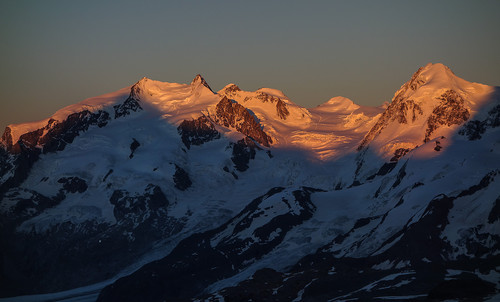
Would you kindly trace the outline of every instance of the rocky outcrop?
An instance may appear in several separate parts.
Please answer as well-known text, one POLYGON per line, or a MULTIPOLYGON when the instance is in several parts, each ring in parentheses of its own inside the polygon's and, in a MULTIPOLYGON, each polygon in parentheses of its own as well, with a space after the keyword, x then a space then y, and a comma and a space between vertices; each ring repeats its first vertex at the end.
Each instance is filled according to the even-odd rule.
POLYGON ((368 145, 376 136, 380 134, 385 127, 391 122, 396 121, 401 124, 407 124, 409 120, 414 121, 418 116, 423 114, 421 107, 412 100, 407 100, 399 95, 398 94, 384 112, 377 122, 365 136, 360 144, 357 149, 359 151, 368 146, 368 145))
POLYGON ((231 143, 233 148, 232 155, 231 159, 236 169, 241 172, 245 171, 249 168, 249 164, 250 160, 255 158, 256 150, 260 149, 254 141, 246 137, 246 138, 240 140, 235 143, 231 143))
POLYGON ((151 184, 146 187, 144 195, 131 195, 128 191, 122 190, 115 190, 110 198, 110 203, 114 205, 114 210, 113 210, 115 217, 118 221, 128 220, 134 223, 140 223, 147 219, 149 219, 151 215, 158 216, 164 216, 169 202, 160 187, 151 184))
POLYGON ((74 113, 68 116, 66 120, 60 122, 50 119, 45 127, 21 135, 18 141, 13 144, 8 145, 11 141, 10 130, 8 126, 4 134, 7 139, 3 141, 5 150, 0 153, 1 161, 7 161, 10 163, 0 168, 0 172, 5 175, 9 172, 12 176, 4 181, 0 186, 0 196, 10 187, 14 187, 21 183, 27 176, 32 166, 38 159, 41 153, 45 153, 61 151, 77 137, 82 132, 87 130, 92 126, 104 127, 109 121, 109 114, 105 111, 100 111, 93 113, 87 110, 78 113, 74 113))
POLYGON ((314 189, 305 188, 289 192, 283 188, 273 188, 266 194, 252 201, 236 216, 216 229, 189 237, 180 242, 174 250, 166 257, 158 261, 146 265, 131 275, 120 279, 113 284, 105 288, 100 294, 98 301, 136 301, 141 300, 154 301, 169 300, 178 301, 192 299, 202 292, 205 287, 216 281, 231 276, 271 251, 281 242, 289 231, 295 226, 310 218, 316 209, 309 198, 314 189))
POLYGON ((141 82, 146 80, 145 78, 140 81, 132 86, 130 94, 128 98, 121 104, 113 106, 114 110, 114 118, 123 117, 129 115, 133 112, 137 112, 143 110, 139 103, 140 101, 140 94, 143 92, 141 86, 141 82))
POLYGON ((264 103, 268 102, 273 103, 277 102, 281 99, 280 98, 269 94, 264 92, 258 91, 260 92, 256 92, 256 98, 260 100, 264 103))
POLYGON ((276 110, 277 114, 280 119, 286 120, 287 116, 290 114, 288 110, 285 102, 280 99, 279 99, 276 104, 276 110))
MULTIPOLYGON (((413 100, 406 97, 407 90, 414 90, 424 83, 416 73, 409 82, 404 85, 396 95, 391 103, 370 131, 367 133, 357 149, 359 151, 368 146, 368 144, 378 136, 391 122, 395 121, 401 124, 407 124, 410 122, 415 122, 418 117, 424 115, 422 107, 413 100)), ((466 107, 464 99, 455 90, 448 90, 436 99, 439 100, 427 119, 424 137, 424 142, 430 141, 432 133, 442 126, 449 126, 461 124, 468 120, 470 116, 469 108, 466 107)), ((478 125, 470 125, 471 129, 478 125)), ((482 131, 480 126, 478 132, 482 131)))
POLYGON ((420 76, 424 68, 419 68, 413 75, 411 79, 402 86, 396 93, 392 101, 377 122, 365 136, 361 143, 358 147, 358 151, 364 148, 392 121, 397 121, 402 124, 407 124, 408 120, 415 121, 418 116, 423 114, 422 108, 412 100, 406 97, 409 91, 416 91, 421 86, 425 84, 425 80, 420 76))
POLYGON ((272 140, 263 130, 256 118, 248 109, 234 101, 227 98, 228 97, 223 97, 221 101, 216 106, 216 112, 213 118, 216 123, 225 127, 233 128, 237 131, 251 138, 264 146, 269 147, 272 140))
POLYGON ((130 159, 132 159, 134 155, 134 153, 138 147, 140 147, 141 144, 134 138, 133 139, 133 140, 130 146, 130 150, 131 152, 129 156, 130 159))
POLYGON ((191 145, 201 145, 207 142, 217 139, 221 137, 220 133, 216 129, 212 122, 205 116, 200 116, 199 118, 192 120, 184 120, 177 128, 178 132, 181 136, 182 141, 187 148, 190 149, 191 145))
POLYGON ((192 81, 191 84, 193 90, 200 86, 203 86, 207 88, 213 93, 214 93, 213 91, 208 84, 204 78, 199 74, 198 73, 192 81))
POLYGON ((241 90, 237 85, 233 84, 230 84, 226 86, 220 93, 221 96, 225 96, 231 99, 232 99, 239 94, 237 93, 241 91, 241 90))
MULTIPOLYGON (((16 143, 12 139, 11 129, 6 126, 1 142, 0 149, 4 149, 0 152, 0 162, 6 162, 0 169, 0 177, 6 174, 10 171, 13 176, 6 180, 0 184, 0 198, 8 188, 16 186, 22 182, 28 174, 33 164, 37 161, 40 154, 44 153, 56 152, 64 150, 67 145, 72 143, 77 136, 86 131, 93 126, 101 128, 107 125, 111 119, 110 115, 107 111, 101 110, 94 112, 87 110, 71 114, 63 121, 57 121, 53 119, 49 119, 46 125, 39 129, 22 134, 16 143)), ((113 106, 115 113, 115 118, 118 118, 129 115, 133 112, 143 110, 138 101, 141 90, 139 82, 131 88, 130 96, 121 104, 113 106)))
POLYGON ((488 115, 485 119, 481 120, 472 120, 468 122, 459 130, 459 134, 465 136, 470 140, 477 140, 481 139, 483 134, 485 133, 487 129, 495 128, 500 126, 500 105, 497 105, 488 111, 488 115))
POLYGON ((187 190, 192 184, 192 182, 190 178, 188 173, 183 169, 177 165, 175 165, 175 169, 176 169, 175 173, 173 176, 173 180, 175 184, 175 187, 180 190, 183 191, 187 190))
POLYGON ((462 97, 456 92, 452 90, 448 90, 439 97, 440 102, 434 109, 429 117, 427 121, 427 127, 425 134, 424 142, 429 141, 432 133, 438 128, 443 125, 448 126, 456 125, 461 124, 469 119, 470 115, 469 109, 464 105, 464 101, 462 97))
MULTIPOLYGON (((105 111, 100 110, 94 113, 86 110, 80 112, 71 114, 63 121, 59 122, 51 118, 44 127, 21 135, 18 141, 10 145, 5 142, 7 151, 17 154, 27 149, 32 150, 36 148, 41 149, 43 153, 59 151, 63 150, 68 143, 72 143, 74 138, 78 136, 80 132, 86 131, 91 126, 105 127, 109 120, 109 114, 105 111)), ((4 136, 9 136, 8 134, 10 129, 6 130, 4 136)), ((10 142, 11 138, 5 141, 10 142)))
MULTIPOLYGON (((32 190, 30 198, 25 198, 29 192, 9 192, 8 199, 16 202, 15 208, 17 215, 3 213, 1 218, 0 241, 2 248, 2 258, 0 292, 4 295, 13 295, 54 292, 99 282, 113 277, 121 270, 134 262, 152 248, 154 243, 179 232, 183 227, 183 222, 168 215, 169 202, 159 186, 151 184, 145 188, 143 193, 130 193, 125 190, 115 190, 109 200, 114 206, 115 223, 104 222, 98 219, 85 221, 77 223, 70 220, 46 225, 45 229, 17 230, 22 221, 39 214, 44 209, 55 206, 64 200, 65 196, 47 197, 32 190)), ((63 185, 62 192, 71 192, 78 195, 84 190, 84 181, 74 176, 59 180, 63 185)), ((99 216, 101 209, 94 206, 79 205, 71 210, 99 216)))
POLYGON ((78 177, 63 177, 58 180, 58 184, 59 183, 63 184, 63 188, 66 192, 71 193, 82 193, 86 191, 88 187, 86 181, 78 177))
MULTIPOLYGON (((351 236, 358 237, 350 247, 355 250, 365 239, 354 231, 371 225, 372 231, 368 230, 367 234, 371 234, 386 220, 387 214, 373 217, 358 219, 351 230, 335 238, 332 243, 303 258, 290 268, 282 272, 267 268, 256 271, 252 276, 234 286, 225 288, 214 293, 201 296, 201 300, 219 299, 240 301, 317 301, 356 300, 369 301, 377 297, 390 297, 397 300, 420 299, 439 300, 482 301, 494 293, 498 294, 494 283, 483 276, 496 272, 495 265, 500 259, 497 252, 500 248, 500 236, 496 234, 481 233, 484 223, 470 229, 456 229, 464 239, 452 243, 444 234, 454 207, 463 208, 464 204, 470 201, 460 199, 487 188, 498 173, 494 171, 485 176, 478 184, 453 196, 438 195, 431 199, 420 215, 413 216, 402 229, 382 244, 380 252, 361 257, 341 256, 334 249, 351 236), (453 256, 459 250, 460 256, 453 256)), ((398 207, 405 202, 401 198, 394 208, 398 207)))
POLYGON ((13 145, 13 141, 11 132, 12 132, 11 128, 7 126, 0 140, 0 144, 6 149, 7 149, 13 145))

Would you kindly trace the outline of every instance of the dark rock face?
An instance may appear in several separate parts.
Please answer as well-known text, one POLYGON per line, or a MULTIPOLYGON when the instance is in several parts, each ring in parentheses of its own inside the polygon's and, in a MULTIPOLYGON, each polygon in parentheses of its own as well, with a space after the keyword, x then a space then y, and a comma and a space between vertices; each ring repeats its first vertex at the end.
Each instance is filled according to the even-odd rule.
POLYGON ((1 138, 1 142, 4 148, 8 148, 13 145, 12 136, 11 132, 12 132, 11 128, 7 126, 1 138))
MULTIPOLYGON (((412 296, 417 300, 421 299, 479 301, 497 292, 494 284, 480 278, 478 267, 481 274, 487 274, 494 270, 500 258, 496 251, 500 250, 500 237, 493 234, 478 236, 479 232, 465 236, 466 240, 459 243, 468 252, 457 257, 452 255, 456 251, 442 234, 449 222, 450 212, 460 200, 488 187, 499 172, 494 171, 487 175, 476 185, 453 196, 439 195, 432 199, 419 218, 413 216, 402 229, 382 244, 381 249, 385 246, 385 251, 379 254, 375 253, 365 257, 353 258, 340 255, 334 251, 356 228, 366 227, 371 221, 384 220, 387 214, 380 216, 359 219, 348 233, 340 235, 328 245, 314 253, 303 258, 295 265, 283 273, 267 268, 259 270, 250 278, 236 285, 201 297, 209 300, 221 296, 227 301, 290 301, 296 299, 304 301, 351 300, 371 301, 376 297, 400 297, 403 301, 412 296), (451 269, 463 272, 452 276, 447 274, 451 269)), ((394 207, 396 208, 403 203, 401 199, 394 207)), ((354 242, 353 249, 358 244, 354 242)))
POLYGON ((463 135, 468 137, 469 140, 477 140, 481 139, 487 128, 485 123, 482 121, 477 120, 473 120, 468 122, 460 129, 459 134, 463 135))
POLYGON ((500 195, 496 200, 494 206, 490 212, 488 218, 488 223, 492 224, 498 220, 500 220, 500 195))
POLYGON ((0 220, 0 225, 16 224, 17 223, 38 215, 46 209, 51 208, 59 204, 65 197, 64 193, 61 189, 57 195, 53 197, 47 197, 35 191, 27 189, 15 189, 7 192, 3 197, 14 201, 14 206, 7 212, 3 213, 3 216, 0 220))
MULTIPOLYGON (((3 206, 10 204, 9 208, 4 208, 0 217, 0 244, 1 248, 0 271, 0 297, 61 291, 109 279, 125 267, 133 263, 146 252, 150 250, 155 242, 177 233, 183 228, 184 222, 168 216, 169 201, 158 185, 147 185, 143 194, 132 194, 124 190, 116 190, 109 200, 115 206, 114 213, 117 223, 111 224, 100 219, 73 222, 72 220, 44 224, 43 229, 22 225, 27 221, 60 204, 71 194, 83 194, 88 188, 87 182, 83 179, 73 176, 60 178, 57 182, 62 185, 56 196, 46 196, 32 190, 16 187, 26 176, 32 163, 40 153, 40 149, 27 149, 20 143, 21 152, 13 155, 0 148, 0 158, 16 167, 14 177, 9 178, 2 186, 6 186, 1 198, 3 206)), ((89 214, 94 217, 102 216, 101 208, 85 204, 71 207, 70 210, 83 215, 89 214)), ((47 181, 50 177, 43 177, 40 182, 47 181)), ((105 177, 112 173, 112 168, 105 177)))
POLYGON ((442 147, 440 143, 440 141, 436 141, 435 144, 434 150, 438 152, 441 151, 442 147))
POLYGON ((66 192, 71 193, 82 193, 86 191, 88 187, 86 181, 78 177, 65 177, 59 179, 58 182, 63 184, 63 188, 66 192))
MULTIPOLYGON (((168 237, 180 231, 183 226, 183 222, 168 216, 168 200, 158 186, 149 185, 143 194, 132 194, 122 190, 115 191, 109 201, 115 205, 114 214, 118 222, 112 224, 91 220, 75 224, 71 221, 49 226, 44 231, 18 232, 14 230, 21 221, 2 219, 3 228, 1 232, 0 241, 3 247, 3 264, 1 268, 1 276, 7 283, 0 285, 2 295, 9 293, 13 295, 33 293, 53 292, 102 281, 113 276, 120 270, 137 260, 142 254, 149 250, 157 240, 168 237)), ((59 200, 35 194, 32 199, 24 201, 20 200, 17 207, 27 209, 29 214, 33 212, 30 208, 46 207, 59 200)), ((82 206, 80 211, 92 211, 98 213, 100 208, 82 206)))
POLYGON ((2 177, 8 173, 12 173, 13 175, 4 181, 0 186, 0 198, 11 188, 15 187, 22 183, 27 177, 32 166, 38 159, 41 153, 40 149, 28 149, 22 145, 18 145, 21 151, 16 154, 12 154, 7 151, 0 152, 0 156, 2 156, 2 161, 6 163, 6 165, 2 167, 2 177))
POLYGON ((105 176, 104 176, 102 181, 105 182, 106 180, 114 171, 113 169, 110 169, 105 176))
POLYGON ((234 164, 236 169, 241 172, 245 171, 249 168, 249 164, 250 160, 255 158, 256 150, 260 149, 250 138, 246 137, 238 141, 234 144, 232 144, 233 148, 232 155, 231 159, 234 164))
MULTIPOLYGON (((246 96, 243 103, 253 98, 257 98, 264 103, 270 102, 272 104, 276 103, 276 112, 279 118, 285 120, 289 116, 289 112, 286 103, 280 98, 261 91, 257 92, 255 97, 246 96)), ((236 85, 233 84, 226 87, 220 94, 222 96, 231 99, 239 95, 238 92, 242 90, 236 85)))
POLYGON ((286 234, 295 226, 312 217, 315 208, 310 199, 311 189, 296 190, 292 192, 293 199, 288 199, 283 188, 274 188, 264 195, 254 200, 236 216, 218 228, 204 233, 193 235, 184 240, 166 257, 158 261, 146 265, 131 275, 120 279, 103 290, 97 301, 136 301, 140 300, 155 301, 174 301, 191 299, 197 296, 208 285, 218 280, 231 276, 272 250, 281 242, 286 234), (253 222, 258 219, 263 220, 270 213, 284 207, 288 210, 270 218, 258 228, 252 229, 253 222), (264 204, 268 198, 272 198, 273 202, 264 204))
POLYGON ((13 295, 59 291, 97 282, 110 278, 148 251, 157 240, 168 237, 179 232, 183 228, 183 223, 167 216, 153 212, 146 218, 145 212, 141 212, 142 217, 134 217, 135 213, 124 211, 123 219, 112 225, 93 220, 77 224, 69 222, 53 226, 42 233, 19 233, 9 236, 3 236, 2 242, 9 242, 9 248, 3 251, 4 261, 9 265, 2 268, 2 274, 12 287, 4 289, 5 284, 0 285, 2 296, 9 292, 13 295), (134 223, 143 219, 144 223, 134 228, 134 223))
POLYGON ((401 95, 399 99, 397 95, 388 107, 383 113, 377 122, 368 133, 364 138, 361 143, 358 147, 358 151, 359 151, 366 147, 377 135, 381 133, 384 128, 391 122, 395 120, 402 124, 408 124, 408 117, 414 122, 418 115, 422 115, 423 113, 422 109, 412 100, 406 100, 401 95))
POLYGON ((216 106, 216 116, 214 117, 214 121, 222 126, 235 128, 239 132, 250 137, 264 146, 269 147, 272 142, 271 138, 262 130, 262 126, 257 122, 255 117, 249 112, 249 110, 234 101, 230 100, 226 97, 223 98, 216 106))
MULTIPOLYGON (((95 113, 94 114, 87 110, 69 115, 67 119, 60 123, 52 119, 48 121, 48 124, 43 128, 21 135, 18 141, 12 145, 5 145, 7 141, 4 141, 5 150, 1 152, 2 161, 10 162, 1 168, 3 173, 13 170, 14 176, 6 180, 0 187, 0 196, 9 188, 19 185, 27 176, 32 166, 38 159, 40 154, 64 150, 67 144, 72 143, 74 139, 78 136, 80 132, 88 130, 89 127, 95 125, 102 127, 108 123, 109 119, 109 114, 104 111, 99 111, 95 113)), ((6 130, 4 136, 10 136, 10 129, 6 130)))
POLYGON ((144 109, 139 105, 140 100, 139 96, 142 91, 141 90, 139 83, 139 82, 132 86, 130 94, 128 98, 121 104, 113 106, 115 115, 114 116, 115 119, 121 117, 123 117, 129 115, 133 112, 143 111, 142 110, 144 109))
POLYGON ((80 112, 71 114, 62 122, 58 122, 52 119, 49 120, 46 126, 37 130, 23 134, 15 144, 6 147, 8 152, 15 153, 20 153, 24 149, 32 150, 36 148, 43 150, 43 153, 54 152, 63 150, 68 143, 72 143, 74 138, 78 136, 80 132, 86 131, 91 126, 96 125, 99 127, 104 127, 108 122, 110 118, 108 113, 104 111, 100 111, 93 113, 87 110, 80 112))
MULTIPOLYGON (((44 127, 21 135, 17 142, 12 141, 11 129, 7 127, 2 137, 3 144, 6 150, 11 153, 20 153, 22 148, 27 149, 33 149, 38 148, 43 150, 43 153, 62 151, 68 143, 72 143, 74 139, 81 132, 87 131, 92 126, 97 126, 100 128, 106 126, 111 119, 110 114, 106 111, 100 110, 96 112, 90 112, 88 109, 83 111, 71 114, 63 121, 59 122, 51 118, 44 127)), ((121 104, 114 106, 115 114, 115 119, 119 117, 125 116, 137 111, 142 110, 137 100, 140 89, 137 83, 131 89, 130 96, 121 104)))
POLYGON ((281 119, 286 120, 287 116, 289 116, 289 112, 285 103, 280 98, 277 102, 276 107, 277 114, 281 119))
POLYGON ((393 120, 395 119, 401 124, 407 124, 408 122, 406 114, 408 112, 413 123, 416 120, 417 116, 423 114, 421 107, 412 100, 408 100, 404 102, 399 102, 397 106, 396 106, 398 114, 397 114, 393 116, 393 120))
POLYGON ((141 145, 134 137, 133 140, 133 141, 130 146, 131 154, 130 152, 129 158, 132 159, 134 155, 135 150, 141 145))
POLYGON ((406 161, 403 166, 402 166, 398 172, 396 180, 392 186, 392 188, 394 188, 398 186, 406 175, 406 168, 408 161, 406 161))
POLYGON ((129 220, 136 223, 140 223, 149 218, 152 212, 157 216, 164 216, 166 213, 166 209, 169 203, 166 197, 160 187, 150 184, 146 189, 144 195, 135 195, 131 196, 127 191, 121 190, 115 190, 109 201, 115 206, 113 211, 116 219, 120 221, 123 220, 129 220))
POLYGON ((459 134, 462 135, 467 136, 469 140, 477 140, 481 139, 483 134, 485 133, 487 129, 494 128, 500 126, 500 105, 497 105, 488 112, 487 118, 482 121, 476 120, 472 120, 468 122, 459 130, 459 134))
POLYGON ((197 74, 193 80, 192 79, 191 85, 193 88, 199 85, 201 85, 207 88, 211 91, 213 92, 213 91, 208 84, 204 78, 199 74, 197 74))
POLYGON ((175 165, 176 171, 174 175, 173 174, 173 179, 176 188, 182 191, 184 191, 189 188, 192 184, 192 182, 187 172, 179 166, 175 165))
POLYGON ((289 112, 286 104, 281 98, 268 94, 264 92, 258 92, 256 98, 260 100, 264 103, 269 102, 273 104, 276 103, 276 112, 279 118, 285 120, 286 120, 287 116, 289 116, 289 112))
POLYGON ((215 128, 212 122, 205 116, 200 116, 199 118, 191 121, 185 120, 179 125, 177 129, 185 146, 189 149, 191 145, 201 145, 204 143, 217 139, 221 137, 219 132, 215 128))
POLYGON ((223 90, 225 91, 222 91, 221 95, 225 96, 229 98, 234 98, 234 96, 237 96, 239 91, 241 91, 241 90, 237 85, 233 84, 232 84, 228 86, 223 90))
POLYGON ((400 148, 396 150, 395 150, 394 154, 394 158, 393 156, 390 161, 392 162, 396 162, 401 158, 407 154, 412 149, 404 148, 400 148))
MULTIPOLYGON (((21 135, 17 142, 13 142, 10 128, 6 127, 0 146, 0 177, 11 171, 13 176, 3 182, 0 186, 0 197, 10 188, 17 186, 25 180, 32 166, 38 159, 40 154, 45 153, 56 152, 64 150, 67 144, 71 144, 80 133, 86 131, 92 126, 96 126, 100 128, 106 126, 111 119, 110 114, 106 111, 100 110, 96 112, 91 112, 87 110, 71 114, 62 123, 51 118, 44 127, 21 135)), ((140 89, 138 83, 131 88, 131 94, 122 104, 114 106, 115 114, 116 118, 128 115, 134 112, 142 110, 137 100, 140 89)))
POLYGON ((2 177, 9 171, 13 168, 13 159, 11 155, 3 148, 0 147, 0 177, 2 177))
POLYGON ((426 129, 424 142, 427 142, 430 138, 431 134, 439 127, 442 125, 451 126, 451 125, 460 124, 468 120, 470 116, 469 110, 465 107, 463 98, 459 94, 452 90, 448 90, 438 98, 441 102, 433 111, 427 122, 427 129, 426 129))
POLYGON ((394 156, 389 160, 391 161, 387 163, 387 162, 383 164, 375 174, 367 178, 367 180, 371 180, 375 178, 377 176, 382 176, 387 174, 391 172, 396 166, 398 161, 410 151, 411 151, 411 149, 405 148, 400 148, 396 150, 395 149, 394 156))
POLYGON ((412 100, 408 100, 404 96, 409 89, 414 91, 424 84, 426 82, 419 76, 424 68, 420 68, 412 77, 412 78, 401 87, 398 94, 393 99, 391 103, 383 113, 377 122, 367 134, 358 147, 358 151, 364 148, 386 127, 389 122, 396 120, 402 124, 407 124, 409 118, 414 122, 417 116, 423 114, 421 107, 412 100))
POLYGON ((420 76, 424 68, 422 67, 421 66, 412 76, 412 77, 408 83, 405 83, 405 85, 403 87, 404 90, 410 89, 414 91, 424 84, 425 84, 425 80, 421 77, 420 76))

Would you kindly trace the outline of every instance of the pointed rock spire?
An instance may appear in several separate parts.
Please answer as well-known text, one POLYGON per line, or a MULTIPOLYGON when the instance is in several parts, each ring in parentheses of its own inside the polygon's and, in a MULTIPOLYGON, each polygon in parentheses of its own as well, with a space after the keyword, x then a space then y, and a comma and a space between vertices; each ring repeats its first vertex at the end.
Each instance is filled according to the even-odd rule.
POLYGON ((192 79, 191 85, 193 88, 193 89, 200 86, 201 85, 205 86, 207 88, 214 93, 213 91, 204 78, 199 74, 197 74, 193 80, 192 79))

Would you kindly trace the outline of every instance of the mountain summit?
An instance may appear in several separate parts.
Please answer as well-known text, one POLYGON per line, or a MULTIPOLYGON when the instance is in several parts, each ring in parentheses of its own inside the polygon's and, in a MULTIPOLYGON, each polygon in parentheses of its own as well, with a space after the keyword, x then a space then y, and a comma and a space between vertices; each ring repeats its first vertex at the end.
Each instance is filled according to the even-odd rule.
POLYGON ((204 78, 199 74, 198 75, 197 74, 193 80, 192 79, 191 85, 193 88, 194 90, 197 86, 198 87, 201 85, 207 88, 211 91, 213 92, 212 90, 204 78))
POLYGON ((395 151, 401 148, 412 149, 436 137, 443 136, 448 136, 462 124, 475 114, 490 100, 489 96, 494 94, 494 87, 468 82, 458 77, 447 67, 442 64, 429 64, 424 67, 420 68, 395 94, 390 104, 381 117, 365 137, 359 146, 358 151, 372 144, 380 155, 387 157, 393 156, 395 151))
POLYGON ((144 78, 129 87, 68 106, 42 121, 7 126, 0 141, 0 297, 30 296, 32 300, 165 301, 321 301, 386 299, 397 300, 499 300, 500 294, 498 279, 500 258, 500 147, 498 143, 500 120, 500 88, 460 80, 443 64, 429 64, 419 69, 396 93, 387 107, 361 107, 345 97, 335 97, 315 108, 301 108, 280 91, 269 87, 248 92, 231 83, 215 93, 199 74, 188 84, 170 83, 144 78))

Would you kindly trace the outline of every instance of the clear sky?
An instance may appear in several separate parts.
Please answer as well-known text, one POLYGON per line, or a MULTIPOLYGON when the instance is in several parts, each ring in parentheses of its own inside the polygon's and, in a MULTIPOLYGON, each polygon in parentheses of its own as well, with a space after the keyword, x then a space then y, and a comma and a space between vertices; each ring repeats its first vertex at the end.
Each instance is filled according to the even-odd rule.
POLYGON ((144 76, 160 81, 189 83, 197 73, 201 73, 215 91, 232 82, 247 90, 269 87, 281 90, 296 103, 306 107, 314 107, 338 95, 345 96, 362 105, 377 106, 391 99, 395 91, 420 67, 430 62, 448 65, 459 76, 470 81, 500 86, 500 0, 382 1, 235 1, 89 1, 49 1, 0 0, 0 126, 2 130, 7 124, 39 120, 48 117, 58 109, 90 97, 117 90, 134 83, 144 76))

